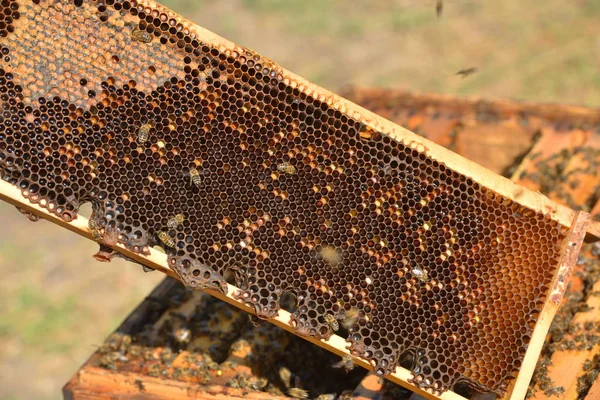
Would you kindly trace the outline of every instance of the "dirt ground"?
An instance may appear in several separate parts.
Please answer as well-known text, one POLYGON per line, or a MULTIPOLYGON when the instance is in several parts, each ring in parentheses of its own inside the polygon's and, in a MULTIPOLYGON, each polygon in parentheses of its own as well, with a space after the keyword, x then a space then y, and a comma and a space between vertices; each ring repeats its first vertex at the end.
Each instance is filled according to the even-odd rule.
MULTIPOLYGON (((164 4, 202 26, 267 56, 293 71, 333 91, 338 91, 346 85, 377 86, 487 97, 505 97, 522 100, 569 103, 596 107, 600 105, 600 42, 597 30, 600 13, 600 2, 596 0, 498 1, 464 0, 445 0, 441 19, 435 15, 435 0, 328 1, 319 0, 163 0, 164 4), (456 75, 458 70, 477 67, 476 73, 464 78, 456 75)), ((90 258, 97 248, 93 243, 43 221, 32 224, 10 205, 0 205, 0 399, 59 399, 61 387, 110 332, 161 278, 159 273, 144 274, 139 266, 119 260, 102 265, 90 258)))

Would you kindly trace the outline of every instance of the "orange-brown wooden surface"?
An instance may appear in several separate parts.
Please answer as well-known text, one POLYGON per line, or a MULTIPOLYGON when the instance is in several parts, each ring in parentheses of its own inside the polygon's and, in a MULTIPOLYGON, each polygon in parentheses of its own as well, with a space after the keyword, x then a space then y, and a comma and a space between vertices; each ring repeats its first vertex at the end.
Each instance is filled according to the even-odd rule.
POLYGON ((185 382, 150 377, 146 375, 131 373, 113 372, 105 369, 89 367, 79 371, 63 389, 64 400, 104 400, 125 399, 148 400, 160 399, 187 400, 191 399, 206 400, 247 399, 264 400, 268 399, 277 400, 290 398, 263 393, 252 392, 242 389, 236 389, 221 385, 190 385, 185 382))
MULTIPOLYGON (((584 374, 583 366, 586 361, 593 359, 596 354, 600 351, 600 343, 584 349, 574 350, 558 350, 554 352, 551 359, 552 363, 548 368, 548 376, 551 380, 553 386, 564 388, 563 400, 575 400, 578 396, 577 390, 578 382, 578 378, 584 374)), ((586 302, 589 309, 576 314, 570 323, 578 326, 577 331, 563 338, 563 342, 575 339, 578 335, 585 334, 586 330, 584 327, 586 323, 592 323, 596 330, 600 320, 600 284, 600 280, 592 287, 592 292, 586 302)), ((536 392, 532 399, 536 400, 549 399, 553 397, 540 390, 536 392)))

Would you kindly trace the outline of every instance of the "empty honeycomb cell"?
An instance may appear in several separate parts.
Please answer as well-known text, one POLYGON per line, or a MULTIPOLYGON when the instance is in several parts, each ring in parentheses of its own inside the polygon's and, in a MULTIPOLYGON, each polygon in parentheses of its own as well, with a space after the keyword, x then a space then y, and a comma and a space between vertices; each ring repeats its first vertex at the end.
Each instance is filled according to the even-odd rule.
POLYGON ((204 43, 196 28, 156 5, 134 1, 1 1, 2 62, 0 66, 0 169, 3 179, 19 187, 30 201, 71 222, 82 203, 92 203, 91 225, 103 245, 121 244, 140 254, 160 245, 168 255, 168 263, 190 287, 227 291, 224 276, 231 271, 240 290, 235 296, 254 308, 260 318, 276 315, 284 292, 295 295, 298 305, 290 321, 299 334, 327 339, 334 331, 331 316, 349 332, 352 353, 370 361, 379 375, 393 371, 403 356, 411 354, 414 384, 440 393, 464 382, 481 390, 502 393, 519 368, 556 268, 566 228, 549 218, 512 202, 427 156, 312 97, 288 82, 271 62, 247 50, 225 52, 204 43), (10 28, 17 18, 21 29, 10 28))

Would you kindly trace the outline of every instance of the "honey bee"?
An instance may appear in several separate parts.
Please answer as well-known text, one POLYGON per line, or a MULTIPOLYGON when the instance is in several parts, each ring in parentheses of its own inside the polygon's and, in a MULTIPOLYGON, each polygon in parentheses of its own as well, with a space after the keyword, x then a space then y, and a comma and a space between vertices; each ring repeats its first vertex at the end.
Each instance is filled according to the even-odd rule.
POLYGON ((328 394, 322 394, 316 397, 316 400, 334 400, 338 397, 336 393, 330 393, 328 394))
POLYGON ((194 168, 191 168, 189 171, 190 178, 191 184, 192 182, 195 186, 200 187, 201 185, 201 181, 200 174, 198 170, 194 168))
POLYGON ((468 68, 459 70, 456 74, 456 75, 460 75, 464 78, 468 76, 473 74, 473 73, 477 72, 477 68, 473 67, 472 68, 468 68))
POLYGON ((344 368, 346 372, 349 372, 353 370, 355 366, 354 362, 351 356, 347 355, 344 355, 343 358, 332 366, 334 368, 344 368))
POLYGON ((436 13, 438 18, 440 18, 442 16, 443 10, 443 0, 437 0, 436 7, 436 13))
POLYGON ((99 229, 99 228, 96 223, 93 219, 89 219, 88 222, 88 227, 90 230, 92 234, 93 240, 95 240, 96 241, 101 239, 101 235, 99 229))
POLYGON ((177 228, 178 225, 182 224, 185 220, 185 218, 183 214, 178 214, 173 217, 169 218, 169 220, 167 222, 167 227, 171 229, 173 229, 177 228))
POLYGON ((250 386, 251 389, 259 391, 262 390, 268 385, 269 381, 265 378, 258 378, 254 380, 253 380, 250 386))
POLYGON ((331 314, 325 314, 324 318, 327 323, 333 330, 334 331, 338 331, 339 329, 339 324, 335 317, 331 314))
POLYGON ((368 140, 372 138, 375 133, 375 131, 371 128, 365 124, 362 124, 359 129, 359 135, 361 139, 368 140))
POLYGON ((148 140, 149 136, 149 132, 153 125, 149 124, 144 124, 139 128, 138 132, 137 141, 140 145, 144 143, 148 140))
POLYGON ((284 162, 278 165, 277 166, 277 170, 284 173, 291 175, 296 173, 297 171, 295 167, 288 162, 284 162))
POLYGON ((154 272, 155 271, 154 269, 149 267, 142 264, 142 269, 144 273, 154 272))
POLYGON ((132 30, 131 35, 132 39, 139 42, 144 43, 149 43, 151 42, 153 38, 151 34, 136 27, 132 30))
POLYGON ((411 271, 412 275, 416 277, 419 281, 423 283, 428 282, 429 278, 427 270, 418 266, 414 267, 411 271))
POLYGON ((309 396, 307 391, 303 389, 297 388, 291 388, 288 390, 288 394, 292 397, 299 399, 307 399, 309 396))
POLYGON ((158 233, 158 237, 162 243, 166 245, 168 247, 174 248, 175 246, 175 242, 171 236, 166 232, 165 231, 161 231, 158 233))
POLYGON ((192 338, 192 331, 186 328, 180 328, 175 330, 175 332, 173 332, 173 336, 178 343, 185 344, 189 343, 191 338, 192 338))
POLYGON ((342 260, 341 254, 338 251, 338 250, 333 247, 329 246, 325 246, 321 251, 321 255, 324 261, 334 266, 340 263, 342 260))
POLYGON ((350 331, 357 321, 359 316, 359 311, 356 307, 352 307, 351 309, 346 311, 345 314, 344 318, 341 322, 344 327, 349 331, 350 331))

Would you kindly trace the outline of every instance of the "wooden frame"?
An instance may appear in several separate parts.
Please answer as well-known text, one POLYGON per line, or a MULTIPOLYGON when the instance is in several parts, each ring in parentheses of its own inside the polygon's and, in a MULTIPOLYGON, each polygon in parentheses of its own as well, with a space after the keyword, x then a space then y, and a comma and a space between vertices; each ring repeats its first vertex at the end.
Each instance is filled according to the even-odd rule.
MULTIPOLYGON (((511 399, 523 398, 545 336, 565 289, 572 266, 587 230, 593 236, 600 237, 600 223, 589 223, 589 214, 577 213, 567 207, 554 203, 541 194, 522 187, 436 144, 382 118, 278 66, 269 60, 262 57, 261 62, 282 76, 283 82, 349 116, 434 159, 438 160, 453 170, 505 197, 538 213, 542 213, 571 230, 564 244, 563 257, 554 277, 554 283, 535 329, 519 375, 510 394, 511 399)), ((92 238, 87 219, 80 217, 69 223, 51 214, 39 206, 29 203, 17 188, 1 180, 0 185, 0 198, 88 238, 92 238)), ((139 4, 163 11, 191 32, 195 33, 197 38, 226 54, 245 53, 249 51, 194 24, 149 0, 139 0, 139 4)), ((117 243, 113 248, 123 254, 152 268, 177 278, 177 274, 168 266, 166 254, 151 250, 148 255, 133 253, 117 243)), ((458 399, 463 398, 450 390, 436 396, 409 383, 411 371, 398 367, 395 372, 386 377, 392 381, 429 398, 458 399)), ((305 339, 341 356, 350 355, 345 340, 335 334, 328 341, 307 337, 305 339)), ((233 294, 239 289, 229 284, 227 295, 214 291, 206 292, 251 313, 255 311, 234 298, 233 294)), ((278 316, 271 318, 270 322, 293 333, 295 329, 289 325, 290 313, 280 309, 278 316)), ((353 357, 356 364, 372 370, 370 364, 361 359, 353 357)))

